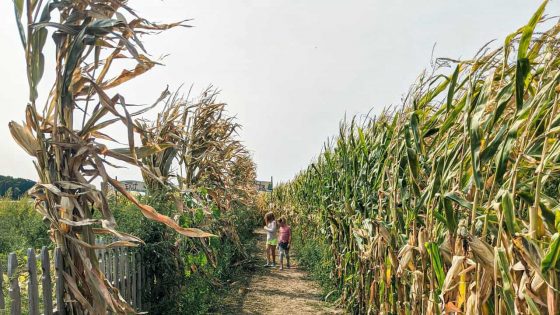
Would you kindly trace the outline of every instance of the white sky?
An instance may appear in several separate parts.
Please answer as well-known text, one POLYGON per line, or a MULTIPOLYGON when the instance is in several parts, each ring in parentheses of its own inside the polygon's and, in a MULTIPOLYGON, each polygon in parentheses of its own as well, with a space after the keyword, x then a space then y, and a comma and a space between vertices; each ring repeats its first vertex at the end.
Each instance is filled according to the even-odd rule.
MULTIPOLYGON (((505 36, 525 24, 541 2, 526 0, 362 0, 235 0, 165 0, 141 0, 128 2, 143 17, 160 22, 170 22, 191 17, 194 28, 174 29, 159 35, 145 38, 143 43, 154 58, 168 53, 164 67, 159 67, 126 85, 120 92, 132 103, 152 103, 167 85, 174 90, 184 83, 187 87, 193 83, 195 93, 212 84, 222 90, 220 100, 229 103, 229 113, 237 116, 243 127, 240 134, 258 165, 259 179, 289 180, 297 172, 308 165, 319 153, 325 140, 337 133, 339 122, 345 116, 380 112, 385 106, 398 105, 402 96, 420 72, 429 65, 433 45, 437 43, 434 57, 469 58, 487 41, 497 39, 501 42, 505 36)), ((0 104, 2 111, 0 118, 0 174, 37 179, 30 157, 12 141, 7 125, 10 120, 22 121, 28 92, 22 51, 13 14, 12 1, 2 0, 0 4, 0 104)), ((131 170, 116 170, 112 173, 122 179, 139 179, 139 174, 131 170)), ((560 7, 558 0, 548 4, 548 15, 559 15, 560 7)), ((39 92, 44 94, 50 85, 46 74, 39 92)))

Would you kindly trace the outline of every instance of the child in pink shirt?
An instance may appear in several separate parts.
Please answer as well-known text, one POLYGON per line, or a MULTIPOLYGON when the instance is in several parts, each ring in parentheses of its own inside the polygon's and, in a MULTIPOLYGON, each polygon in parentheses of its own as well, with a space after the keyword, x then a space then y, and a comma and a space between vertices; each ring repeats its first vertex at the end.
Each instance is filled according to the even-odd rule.
POLYGON ((279 224, 279 242, 278 246, 279 248, 280 270, 284 270, 283 258, 285 255, 287 263, 287 268, 290 268, 290 262, 289 251, 291 240, 291 229, 289 225, 287 225, 286 220, 283 216, 278 220, 279 224))

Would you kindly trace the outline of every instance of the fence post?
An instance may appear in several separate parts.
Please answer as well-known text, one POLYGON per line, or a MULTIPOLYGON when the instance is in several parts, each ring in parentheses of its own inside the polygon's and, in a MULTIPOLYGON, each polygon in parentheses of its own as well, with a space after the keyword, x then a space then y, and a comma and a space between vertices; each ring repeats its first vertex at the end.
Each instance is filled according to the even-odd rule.
POLYGON ((65 315, 65 310, 66 312, 64 301, 64 289, 63 266, 62 253, 60 248, 56 247, 54 255, 55 268, 56 278, 56 288, 55 290, 56 294, 57 310, 57 314, 61 315, 65 315))
POLYGON ((123 281, 121 293, 127 303, 131 303, 129 302, 128 289, 128 262, 126 252, 122 247, 121 250, 121 256, 123 276, 122 277, 122 283, 123 281))
POLYGON ((109 278, 110 270, 110 259, 109 250, 105 249, 104 248, 102 253, 103 261, 103 272, 104 274, 107 279, 109 278))
POLYGON ((125 287, 125 257, 121 248, 118 248, 119 262, 119 291, 125 301, 126 300, 125 287))
POLYGON ((5 300, 3 290, 2 291, 3 285, 3 276, 2 265, 2 261, 0 261, 0 309, 3 310, 5 309, 5 300))
POLYGON ((119 274, 118 270, 119 262, 118 252, 116 248, 115 248, 111 250, 112 254, 112 283, 113 287, 118 289, 119 283, 119 274))
MULTIPOLYGON (((148 277, 148 272, 145 264, 142 263, 141 270, 140 269, 142 281, 141 284, 142 289, 143 289, 141 293, 142 303, 142 308, 145 309, 149 308, 149 301, 144 302, 143 298, 148 295, 144 295, 144 291, 149 288, 151 287, 150 277, 148 277)), ((142 261, 144 256, 145 255, 141 255, 142 261)))
POLYGON ((11 300, 11 315, 21 315, 21 299, 20 290, 17 272, 17 257, 15 253, 10 253, 8 257, 8 276, 10 283, 9 291, 9 295, 11 300))
POLYGON ((29 314, 34 315, 39 315, 38 288, 37 270, 36 263, 36 255, 34 249, 28 247, 27 254, 27 271, 29 276, 27 284, 28 284, 28 300, 29 314))
POLYGON ((137 252, 135 256, 136 258, 136 267, 135 271, 137 276, 136 279, 136 309, 140 311, 142 307, 142 263, 141 256, 139 252, 137 252))
POLYGON ((112 281, 112 267, 111 254, 111 250, 109 249, 107 249, 105 253, 105 276, 108 282, 111 283, 112 281))
POLYGON ((131 252, 128 247, 127 249, 126 247, 127 263, 127 268, 126 266, 127 272, 127 284, 128 288, 127 289, 127 293, 129 298, 128 300, 129 304, 132 304, 132 265, 131 252))
POLYGON ((42 275, 41 279, 42 281, 43 307, 45 315, 53 315, 52 291, 52 287, 50 269, 50 264, 49 253, 47 247, 43 246, 40 254, 42 275))
POLYGON ((131 263, 131 268, 130 272, 131 278, 131 298, 132 304, 136 309, 137 305, 137 293, 136 295, 137 289, 137 284, 136 280, 137 280, 136 260, 136 256, 134 252, 130 251, 131 263))

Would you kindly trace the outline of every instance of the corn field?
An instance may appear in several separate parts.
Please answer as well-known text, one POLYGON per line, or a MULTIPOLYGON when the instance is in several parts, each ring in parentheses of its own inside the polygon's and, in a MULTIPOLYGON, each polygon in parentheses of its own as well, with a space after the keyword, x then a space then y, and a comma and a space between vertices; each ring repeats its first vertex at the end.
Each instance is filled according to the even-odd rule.
POLYGON ((327 143, 318 159, 289 182, 274 189, 273 205, 286 214, 304 241, 327 245, 331 253, 324 258, 340 294, 339 302, 351 313, 375 314, 560 314, 560 140, 558 136, 560 129, 560 26, 545 16, 546 0, 526 24, 505 38, 501 47, 496 48, 486 45, 470 60, 438 59, 431 71, 424 72, 410 90, 401 107, 386 110, 375 118, 356 118, 342 123, 337 137, 327 143), (548 27, 543 33, 534 30, 548 27))
MULTIPOLYGON (((219 210, 226 211, 233 201, 249 206, 256 192, 254 188, 255 166, 243 145, 233 136, 238 125, 223 113, 225 104, 215 102, 216 92, 208 90, 197 105, 179 100, 166 89, 152 105, 138 108, 117 91, 119 87, 160 64, 151 59, 139 37, 159 33, 168 29, 187 26, 184 21, 168 24, 155 24, 141 17, 122 0, 65 1, 33 1, 13 0, 14 10, 27 68, 29 95, 23 123, 12 122, 8 125, 13 138, 33 159, 39 181, 30 191, 36 209, 50 226, 51 239, 62 252, 63 262, 65 312, 76 314, 136 313, 100 268, 95 250, 126 246, 138 246, 144 242, 139 238, 119 231, 109 203, 107 189, 111 186, 139 209, 146 218, 163 224, 186 237, 205 238, 215 235, 180 223, 178 216, 197 207, 204 207, 207 228, 219 222, 210 220, 209 204, 218 204, 219 210), (151 191, 173 199, 178 210, 174 217, 163 215, 128 192, 110 173, 110 169, 123 165, 140 170, 151 191), (45 71, 52 71, 54 79, 47 94, 41 96, 39 86, 45 71), (46 68, 44 49, 50 34, 51 49, 55 51, 53 69, 46 68), (163 103, 165 107, 155 121, 145 120, 142 115, 163 103), (124 130, 126 147, 109 132, 109 127, 124 130), (98 235, 109 235, 115 242, 99 244, 94 241, 98 235), (197 194, 203 187, 209 196, 205 201, 197 194), (178 163, 181 174, 174 173, 173 163, 178 163), (101 182, 101 190, 96 187, 95 182, 101 182)), ((237 232, 226 225, 223 233, 233 238, 237 232)), ((201 241, 202 249, 210 255, 205 242, 201 241)))

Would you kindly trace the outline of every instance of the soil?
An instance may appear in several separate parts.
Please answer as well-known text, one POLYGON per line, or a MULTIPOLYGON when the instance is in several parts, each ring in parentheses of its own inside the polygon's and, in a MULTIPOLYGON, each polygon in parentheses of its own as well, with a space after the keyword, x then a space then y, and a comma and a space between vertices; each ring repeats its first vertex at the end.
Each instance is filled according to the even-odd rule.
POLYGON ((249 265, 238 280, 230 284, 229 294, 223 299, 222 310, 214 314, 265 314, 270 315, 283 314, 343 314, 343 312, 336 309, 322 299, 320 287, 311 279, 306 271, 297 265, 297 248, 291 248, 291 268, 282 270, 278 268, 264 267, 266 256, 264 251, 266 235, 263 229, 254 232, 256 241, 249 265))

